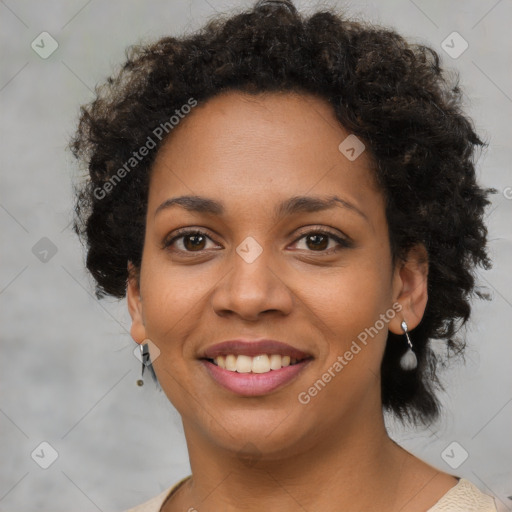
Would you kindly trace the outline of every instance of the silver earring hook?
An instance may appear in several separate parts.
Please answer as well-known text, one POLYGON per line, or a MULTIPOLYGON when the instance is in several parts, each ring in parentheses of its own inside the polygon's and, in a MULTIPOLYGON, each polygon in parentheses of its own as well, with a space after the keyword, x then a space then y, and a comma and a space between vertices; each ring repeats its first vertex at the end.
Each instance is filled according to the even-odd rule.
POLYGON ((403 330, 407 340, 409 346, 407 350, 403 355, 400 360, 400 366, 403 370, 407 371, 414 370, 418 364, 416 354, 414 353, 412 344, 410 338, 408 334, 408 325, 404 319, 401 323, 402 330, 403 330))
POLYGON ((402 330, 403 330, 410 348, 412 349, 413 347, 408 334, 408 326, 405 320, 404 319, 401 323, 402 330))

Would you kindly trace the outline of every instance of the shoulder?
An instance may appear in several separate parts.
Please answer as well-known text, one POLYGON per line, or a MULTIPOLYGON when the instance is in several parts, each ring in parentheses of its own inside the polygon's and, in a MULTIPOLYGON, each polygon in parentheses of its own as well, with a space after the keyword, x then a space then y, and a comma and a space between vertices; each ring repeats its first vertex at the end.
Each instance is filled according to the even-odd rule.
POLYGON ((453 487, 431 508, 426 512, 495 512, 497 511, 494 499, 490 496, 481 492, 476 486, 462 477, 457 484, 453 487))
POLYGON ((190 476, 187 476, 179 481, 175 484, 158 495, 143 503, 123 512, 160 512, 163 505, 168 498, 177 490, 180 485, 190 478, 190 476))

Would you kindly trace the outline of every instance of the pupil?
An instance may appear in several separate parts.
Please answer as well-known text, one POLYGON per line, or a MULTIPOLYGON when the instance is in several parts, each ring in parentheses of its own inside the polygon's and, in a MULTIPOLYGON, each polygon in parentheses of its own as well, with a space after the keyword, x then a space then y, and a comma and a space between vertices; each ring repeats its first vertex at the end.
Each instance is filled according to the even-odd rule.
POLYGON ((192 239, 194 238, 197 239, 201 239, 205 238, 201 235, 189 235, 184 239, 186 240, 185 245, 187 248, 188 249, 192 247, 193 248, 198 248, 198 246, 204 241, 202 240, 198 242, 196 240, 196 243, 192 242, 192 245, 190 246, 186 243, 188 242, 192 239))
POLYGON ((314 247, 318 249, 325 249, 327 246, 328 245, 327 238, 325 235, 317 234, 315 235, 311 235, 308 237, 308 241, 309 240, 315 239, 317 241, 312 243, 314 243, 314 247), (318 240, 318 238, 322 238, 324 239, 324 243, 320 246, 317 244, 318 240))

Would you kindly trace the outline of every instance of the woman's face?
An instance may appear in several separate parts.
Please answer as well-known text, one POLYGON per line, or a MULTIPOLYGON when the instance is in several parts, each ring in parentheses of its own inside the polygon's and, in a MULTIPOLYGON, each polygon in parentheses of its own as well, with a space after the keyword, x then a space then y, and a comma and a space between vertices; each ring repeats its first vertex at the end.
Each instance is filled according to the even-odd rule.
POLYGON ((240 452, 246 446, 269 456, 308 447, 323 436, 344 433, 380 413, 380 366, 389 327, 399 334, 401 319, 407 318, 404 273, 392 265, 383 195, 374 184, 367 152, 358 155, 353 138, 340 145, 350 134, 341 127, 327 102, 311 96, 287 93, 251 96, 230 91, 194 108, 159 151, 151 175, 144 246, 139 285, 131 278, 128 290, 129 307, 133 319, 132 336, 139 343, 148 337, 160 352, 153 351, 154 367, 163 390, 182 416, 185 430, 225 449, 240 452), (208 199, 210 208, 202 209, 192 201, 169 202, 184 195, 208 199), (225 366, 230 361, 240 372, 217 366, 206 356, 225 355, 225 366), (277 368, 287 363, 286 355, 297 356, 298 364, 269 371, 271 361, 277 368), (244 340, 248 343, 222 346, 213 354, 213 346, 228 340, 244 340), (289 347, 273 345, 253 345, 261 339, 278 340, 289 347), (178 237, 177 230, 185 228, 202 232, 178 237), (266 355, 252 360, 259 351, 266 355))

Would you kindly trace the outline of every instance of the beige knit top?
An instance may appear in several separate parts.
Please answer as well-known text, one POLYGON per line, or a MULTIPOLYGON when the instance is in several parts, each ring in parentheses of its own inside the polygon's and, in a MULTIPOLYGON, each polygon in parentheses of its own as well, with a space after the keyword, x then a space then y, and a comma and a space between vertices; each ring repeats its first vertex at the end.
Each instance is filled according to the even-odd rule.
MULTIPOLYGON (((496 506, 493 498, 483 493, 474 485, 469 481, 461 478, 457 484, 453 487, 432 507, 424 512, 497 512, 496 506)), ((181 484, 191 477, 187 476, 168 489, 148 501, 124 512, 160 512, 163 504, 181 484)))

